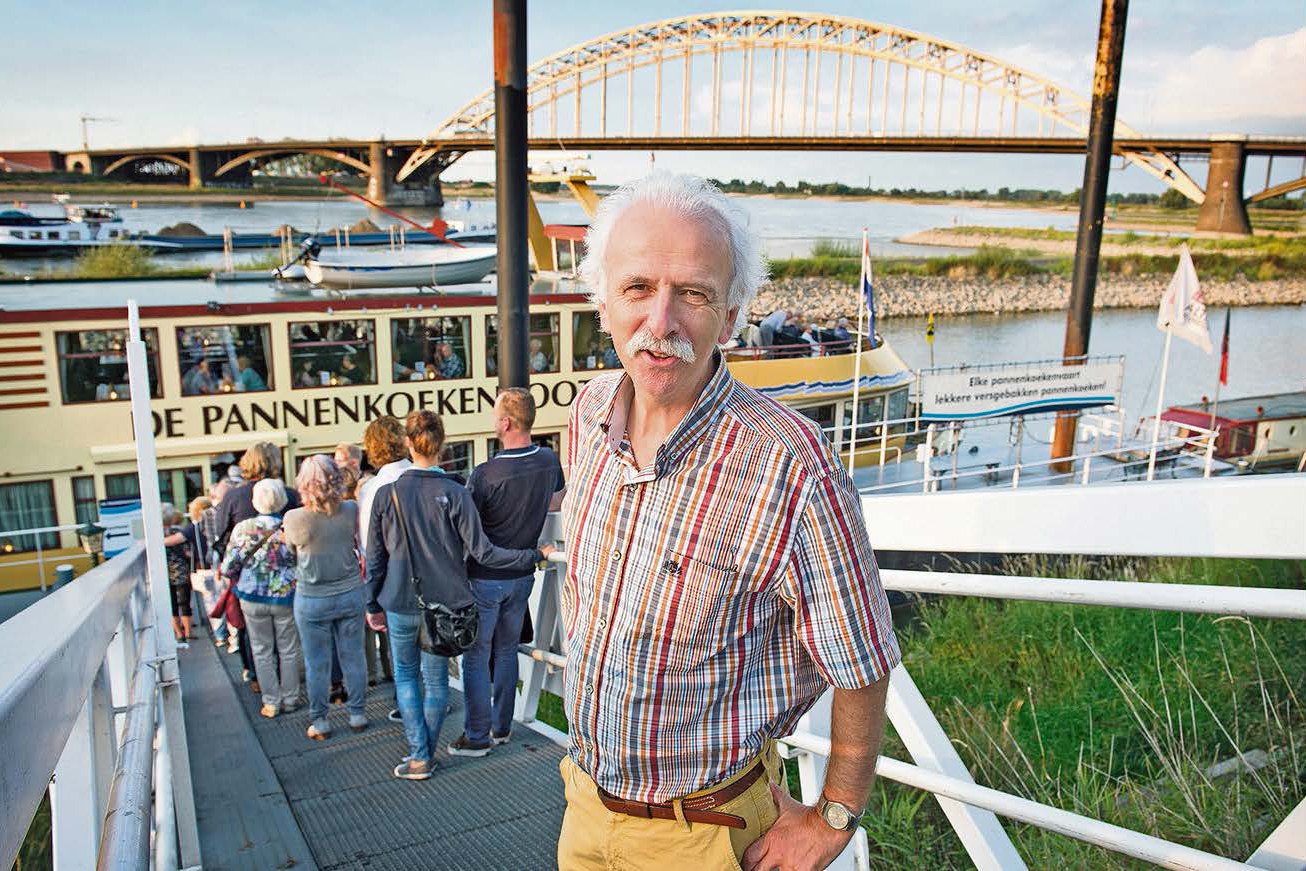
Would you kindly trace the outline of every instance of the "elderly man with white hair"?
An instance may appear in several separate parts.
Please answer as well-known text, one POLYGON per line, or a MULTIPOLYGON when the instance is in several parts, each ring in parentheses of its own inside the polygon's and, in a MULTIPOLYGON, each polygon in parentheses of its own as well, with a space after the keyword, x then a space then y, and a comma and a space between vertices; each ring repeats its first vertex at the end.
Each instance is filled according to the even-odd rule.
POLYGON ((733 379, 718 349, 739 326, 766 272, 758 244, 739 213, 714 186, 697 177, 659 173, 624 186, 603 202, 588 235, 588 254, 580 269, 625 369, 589 381, 573 406, 570 427, 570 474, 564 516, 569 562, 562 594, 569 660, 564 683, 571 749, 561 765, 568 803, 557 850, 560 868, 820 869, 843 851, 864 810, 881 741, 888 674, 900 655, 853 483, 816 424, 733 379), (814 808, 789 798, 775 745, 828 687, 833 687, 831 754, 822 799, 814 808))

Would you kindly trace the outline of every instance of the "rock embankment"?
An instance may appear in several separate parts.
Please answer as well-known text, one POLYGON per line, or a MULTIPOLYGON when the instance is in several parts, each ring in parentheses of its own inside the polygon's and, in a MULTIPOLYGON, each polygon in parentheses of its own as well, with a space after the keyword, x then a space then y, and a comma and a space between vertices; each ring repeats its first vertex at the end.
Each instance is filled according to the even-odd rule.
MULTIPOLYGON (((906 235, 895 241, 908 244, 969 248, 998 247, 1020 251, 1033 251, 1043 255, 1074 256, 1076 244, 1074 239, 1043 239, 976 230, 965 231, 942 228, 936 228, 906 235)), ((1179 252, 1179 239, 1173 244, 1139 241, 1121 242, 1111 233, 1104 235, 1101 245, 1101 256, 1147 255, 1174 256, 1179 252)), ((1219 253, 1229 256, 1252 256, 1262 253, 1257 248, 1221 248, 1219 253)), ((1192 238, 1220 238, 1220 234, 1194 234, 1192 238)), ((1195 245, 1195 251, 1204 249, 1195 245)))
MULTIPOLYGON (((875 278, 877 312, 881 317, 1066 310, 1072 285, 1068 276, 1050 275, 997 279, 889 275, 875 278)), ((856 320, 858 295, 855 286, 836 279, 816 277, 782 279, 763 286, 750 310, 754 318, 762 318, 774 310, 803 311, 807 318, 823 325, 843 315, 856 320)), ((1202 290, 1208 307, 1306 303, 1306 278, 1263 281, 1202 282, 1202 290)), ((1171 276, 1136 277, 1100 276, 1095 295, 1095 308, 1148 308, 1157 306, 1171 276)))

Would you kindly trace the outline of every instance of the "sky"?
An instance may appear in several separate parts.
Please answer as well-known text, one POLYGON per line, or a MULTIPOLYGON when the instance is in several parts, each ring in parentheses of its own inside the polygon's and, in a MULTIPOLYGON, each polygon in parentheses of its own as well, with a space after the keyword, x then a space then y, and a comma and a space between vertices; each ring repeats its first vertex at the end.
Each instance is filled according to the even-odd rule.
MULTIPOLYGON (((75 148, 80 142, 80 114, 116 119, 91 123, 90 143, 100 147, 325 137, 416 138, 435 131, 445 118, 492 83, 490 0, 447 2, 399 0, 382 4, 228 1, 223 3, 103 2, 22 3, 2 0, 0 43, 0 149, 75 148)), ((1306 136, 1306 4, 1299 0, 1133 0, 1128 17, 1118 118, 1145 133, 1207 134, 1221 132, 1306 136)), ((953 41, 1052 79, 1073 91, 1089 93, 1100 6, 1095 0, 926 0, 911 4, 874 0, 824 0, 800 10, 843 15, 891 24, 953 41)), ((661 152, 657 166, 721 177, 822 181, 918 188, 1079 187, 1083 171, 1082 157, 970 155, 661 152)), ((658 19, 730 8, 680 2, 537 0, 529 4, 528 57, 531 62, 605 33, 658 19)), ((651 155, 593 152, 588 164, 602 182, 619 182, 647 171, 651 155)), ((492 179, 492 154, 471 154, 445 172, 447 178, 492 179)), ((1160 183, 1135 168, 1112 171, 1112 191, 1160 191, 1160 183)), ((1278 160, 1273 166, 1275 182, 1303 175, 1301 161, 1278 160)), ((1248 165, 1249 192, 1264 182, 1265 161, 1254 158, 1248 165)), ((1184 167, 1202 182, 1204 163, 1184 167)))

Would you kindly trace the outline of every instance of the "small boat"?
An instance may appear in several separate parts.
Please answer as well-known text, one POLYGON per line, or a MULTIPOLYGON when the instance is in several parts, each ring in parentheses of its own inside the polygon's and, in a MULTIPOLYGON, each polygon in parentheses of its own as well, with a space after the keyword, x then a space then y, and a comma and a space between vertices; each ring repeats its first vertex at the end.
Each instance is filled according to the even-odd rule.
POLYGON ((1286 393, 1220 400, 1218 408, 1206 402, 1168 408, 1160 418, 1181 430, 1186 426, 1218 430, 1214 452, 1215 457, 1235 464, 1240 471, 1254 471, 1262 469, 1282 470, 1286 466, 1299 466, 1306 455, 1306 390, 1286 393))
POLYGON ((464 247, 440 246, 420 249, 376 250, 369 251, 322 249, 304 261, 305 274, 311 283, 324 287, 338 289, 389 287, 429 287, 480 282, 495 266, 497 251, 496 246, 474 246, 464 247))
POLYGON ((54 201, 61 211, 61 215, 43 215, 17 208, 0 211, 0 256, 36 256, 60 253, 75 253, 90 248, 129 241, 131 237, 116 209, 108 205, 70 205, 67 193, 54 196, 54 201))
MULTIPOLYGON (((390 230, 369 232, 318 231, 313 233, 296 231, 291 235, 291 245, 299 245, 311 237, 323 242, 333 239, 345 242, 349 247, 394 245, 398 237, 407 245, 445 245, 447 240, 462 243, 493 243, 497 237, 494 223, 475 224, 459 221, 447 221, 448 230, 444 239, 434 235, 408 230, 401 236, 390 230)), ((224 238, 223 234, 178 235, 155 233, 140 236, 138 244, 157 253, 224 251, 224 238)), ((230 241, 232 249, 275 249, 284 242, 283 236, 272 233, 232 233, 230 241)))

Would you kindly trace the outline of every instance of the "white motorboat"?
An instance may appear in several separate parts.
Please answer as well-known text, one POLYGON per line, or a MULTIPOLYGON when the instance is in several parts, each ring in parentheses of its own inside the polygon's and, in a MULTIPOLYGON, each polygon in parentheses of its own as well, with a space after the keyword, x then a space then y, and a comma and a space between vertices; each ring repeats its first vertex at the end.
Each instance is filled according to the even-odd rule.
POLYGON ((495 246, 481 245, 463 247, 445 246, 390 250, 341 250, 324 248, 304 260, 305 273, 309 281, 319 286, 336 289, 391 287, 429 287, 480 282, 495 266, 497 251, 495 246))

